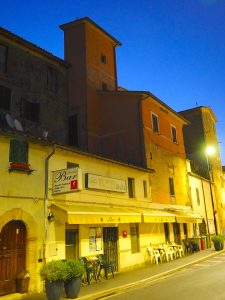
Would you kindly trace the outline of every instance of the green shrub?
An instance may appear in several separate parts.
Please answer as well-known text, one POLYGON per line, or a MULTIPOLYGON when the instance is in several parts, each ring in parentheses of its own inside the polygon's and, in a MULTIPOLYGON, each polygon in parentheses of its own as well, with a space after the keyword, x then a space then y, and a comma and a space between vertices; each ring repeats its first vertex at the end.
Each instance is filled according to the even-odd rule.
POLYGON ((211 239, 213 243, 223 243, 225 239, 225 236, 220 234, 218 235, 211 236, 213 237, 211 239))
POLYGON ((61 260, 53 260, 53 261, 45 263, 41 268, 40 271, 40 275, 43 280, 51 282, 58 281, 64 281, 67 279, 68 269, 67 264, 61 260))
POLYGON ((67 280, 69 280, 75 278, 80 277, 85 273, 85 269, 83 265, 80 261, 76 260, 69 260, 65 262, 65 263, 67 267, 67 280))

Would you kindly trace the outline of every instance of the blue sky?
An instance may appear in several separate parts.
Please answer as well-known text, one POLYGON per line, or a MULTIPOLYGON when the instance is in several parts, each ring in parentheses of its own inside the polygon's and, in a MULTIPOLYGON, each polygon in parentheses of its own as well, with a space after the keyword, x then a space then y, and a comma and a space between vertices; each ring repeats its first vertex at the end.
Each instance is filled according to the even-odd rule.
POLYGON ((43 1, 8 0, 1 3, 0 22, 1 26, 51 52, 59 57, 63 57, 63 32, 59 29, 59 25, 87 15, 121 42, 122 46, 117 48, 117 65, 119 85, 132 90, 145 90, 150 91, 171 107, 177 111, 195 107, 196 105, 211 106, 218 119, 217 127, 218 139, 220 143, 222 161, 225 165, 225 31, 225 0, 154 0, 124 1, 120 0, 106 1, 49 0, 43 1))

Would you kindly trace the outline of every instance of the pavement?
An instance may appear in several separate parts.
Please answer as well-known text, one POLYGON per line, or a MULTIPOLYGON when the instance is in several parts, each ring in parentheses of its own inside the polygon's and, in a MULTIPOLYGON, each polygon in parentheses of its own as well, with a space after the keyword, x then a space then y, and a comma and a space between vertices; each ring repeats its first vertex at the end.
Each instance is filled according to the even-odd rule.
MULTIPOLYGON (((91 284, 82 286, 80 292, 79 299, 84 300, 88 299, 92 300, 103 299, 103 298, 117 293, 130 288, 140 285, 144 283, 150 282, 178 271, 191 265, 217 255, 219 255, 225 251, 225 250, 219 251, 215 251, 213 247, 193 254, 189 254, 175 260, 167 262, 163 262, 162 264, 151 264, 149 263, 144 266, 140 267, 124 272, 116 273, 113 279, 110 275, 108 280, 102 279, 97 282, 91 282, 91 284)), ((14 294, 8 295, 0 297, 0 300, 47 300, 45 293, 33 294, 22 294, 16 293, 14 294)), ((67 298, 61 297, 62 300, 67 298)))

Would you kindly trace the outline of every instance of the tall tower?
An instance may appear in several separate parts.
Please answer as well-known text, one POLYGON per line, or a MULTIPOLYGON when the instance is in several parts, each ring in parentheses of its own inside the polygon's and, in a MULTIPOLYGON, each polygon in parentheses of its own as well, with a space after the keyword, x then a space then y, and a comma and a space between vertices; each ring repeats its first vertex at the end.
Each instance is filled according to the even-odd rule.
POLYGON ((78 146, 83 149, 89 150, 91 141, 96 136, 101 132, 101 111, 99 103, 98 91, 103 90, 116 91, 117 89, 116 53, 115 48, 121 43, 87 17, 86 17, 59 26, 64 32, 64 47, 65 59, 70 65, 68 76, 69 104, 69 144, 72 146, 78 146))

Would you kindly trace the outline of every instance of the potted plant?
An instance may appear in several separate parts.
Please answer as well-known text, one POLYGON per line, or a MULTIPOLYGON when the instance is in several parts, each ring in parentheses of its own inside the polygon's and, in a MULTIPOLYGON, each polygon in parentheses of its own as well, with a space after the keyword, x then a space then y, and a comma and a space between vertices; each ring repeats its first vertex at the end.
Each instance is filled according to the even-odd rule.
POLYGON ((219 251, 223 249, 224 245, 225 236, 221 235, 213 235, 211 239, 214 244, 214 247, 216 251, 219 251))
POLYGON ((67 279, 68 273, 68 268, 66 264, 61 260, 54 260, 44 264, 41 268, 40 273, 41 278, 46 281, 45 282, 45 289, 48 300, 59 300, 62 294, 63 289, 64 285, 64 281, 67 279))
POLYGON ((64 284, 66 296, 69 298, 77 298, 79 294, 81 286, 81 278, 85 271, 84 265, 80 261, 76 260, 69 260, 65 262, 65 263, 67 267, 67 278, 64 284))

